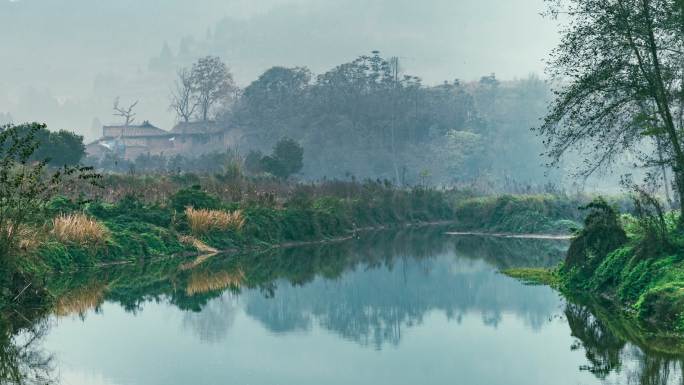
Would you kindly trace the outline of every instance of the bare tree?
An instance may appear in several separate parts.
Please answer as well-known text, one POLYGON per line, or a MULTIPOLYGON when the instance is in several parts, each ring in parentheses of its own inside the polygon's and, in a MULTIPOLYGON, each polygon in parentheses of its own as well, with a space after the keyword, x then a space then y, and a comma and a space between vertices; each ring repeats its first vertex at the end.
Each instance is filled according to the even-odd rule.
POLYGON ((185 122, 189 122, 199 105, 198 100, 193 90, 193 81, 191 71, 184 67, 177 72, 178 77, 175 83, 175 88, 172 92, 170 109, 174 111, 177 115, 178 119, 185 122))
POLYGON ((133 111, 139 101, 136 101, 132 104, 125 108, 119 105, 120 101, 119 97, 115 97, 113 108, 114 112, 113 116, 118 116, 124 118, 124 126, 127 127, 134 122, 136 114, 133 111))
POLYGON ((191 75, 192 91, 196 93, 200 117, 202 121, 207 121, 212 108, 221 102, 229 99, 235 87, 232 75, 226 65, 217 57, 207 56, 198 60, 192 67, 191 75))

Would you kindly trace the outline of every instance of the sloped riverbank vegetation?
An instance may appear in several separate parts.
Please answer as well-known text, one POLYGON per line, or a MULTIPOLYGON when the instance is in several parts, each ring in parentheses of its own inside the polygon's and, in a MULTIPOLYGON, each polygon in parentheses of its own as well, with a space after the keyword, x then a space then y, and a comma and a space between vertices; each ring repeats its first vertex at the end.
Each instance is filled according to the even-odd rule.
POLYGON ((622 314, 658 336, 671 335, 683 336, 684 330, 684 237, 678 224, 679 212, 663 212, 657 202, 643 195, 635 198, 636 214, 621 214, 603 199, 597 199, 585 207, 589 212, 584 221, 584 227, 576 233, 563 263, 553 269, 533 268, 521 268, 505 270, 507 274, 531 283, 549 284, 571 295, 580 295, 593 298, 592 300, 610 304, 609 308, 617 315, 622 314))

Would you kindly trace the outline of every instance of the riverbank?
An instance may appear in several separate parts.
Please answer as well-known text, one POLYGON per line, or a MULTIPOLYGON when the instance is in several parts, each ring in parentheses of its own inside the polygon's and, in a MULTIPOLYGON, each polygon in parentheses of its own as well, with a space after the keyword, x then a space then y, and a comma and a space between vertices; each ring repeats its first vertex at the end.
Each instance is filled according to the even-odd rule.
POLYGON ((670 213, 658 218, 647 216, 636 218, 629 215, 618 215, 615 209, 601 201, 596 201, 586 219, 584 228, 577 233, 571 244, 565 260, 560 266, 552 269, 529 268, 504 270, 504 273, 529 283, 550 285, 569 295, 581 295, 608 304, 616 316, 631 319, 652 336, 673 337, 684 340, 684 238, 676 226, 678 213, 670 213))
MULTIPOLYGON (((108 176, 104 181, 106 191, 92 190, 94 199, 83 199, 83 190, 77 195, 55 197, 46 204, 46 222, 35 229, 25 241, 21 269, 34 275, 72 271, 79 268, 139 261, 161 256, 188 256, 224 251, 233 252, 352 238, 360 231, 422 224, 449 223, 451 231, 470 231, 474 229, 484 232, 504 231, 512 236, 518 233, 545 232, 557 237, 567 236, 569 229, 577 226, 579 215, 577 208, 582 197, 572 198, 547 195, 516 196, 510 195, 479 197, 457 190, 439 190, 419 187, 407 189, 399 189, 381 181, 352 182, 330 181, 317 184, 284 184, 267 180, 240 181, 238 188, 231 183, 218 184, 215 178, 198 180, 206 185, 187 185, 180 177, 161 177, 154 181, 147 176, 137 178, 108 176), (228 190, 237 189, 246 193, 237 196, 228 190)), ((191 182, 199 181, 188 177, 191 182)))
POLYGON ((197 257, 221 252, 240 253, 256 253, 273 248, 332 242, 358 237, 364 231, 428 225, 449 225, 441 231, 504 232, 513 236, 535 230, 550 230, 554 237, 563 237, 579 218, 577 207, 587 197, 540 195, 520 196, 508 195, 476 197, 471 193, 452 189, 397 188, 383 181, 323 181, 315 184, 285 183, 268 179, 221 180, 216 176, 162 176, 158 178, 108 175, 102 179, 103 188, 88 187, 54 197, 45 203, 39 220, 21 234, 20 248, 10 260, 14 262, 3 278, 7 283, 3 303, 10 301, 25 287, 42 288, 61 274, 94 267, 137 264, 169 258, 197 257), (520 226, 524 218, 534 218, 534 225, 520 226), (501 217, 518 219, 501 222, 501 217))
POLYGON ((453 210, 449 201, 451 192, 425 189, 398 190, 372 181, 360 187, 357 194, 350 194, 345 197, 337 195, 320 195, 315 191, 302 191, 282 201, 269 196, 259 201, 226 202, 198 186, 177 190, 167 201, 150 203, 130 195, 113 204, 98 201, 79 204, 65 198, 54 200, 49 204, 55 218, 70 218, 68 226, 79 226, 86 220, 95 221, 102 230, 98 236, 69 238, 69 234, 79 234, 86 230, 78 229, 63 230, 67 237, 60 237, 53 229, 35 249, 34 269, 60 272, 101 263, 111 263, 124 260, 139 260, 161 255, 184 255, 209 251, 243 250, 322 241, 354 236, 358 232, 367 229, 450 221, 453 217, 453 210))

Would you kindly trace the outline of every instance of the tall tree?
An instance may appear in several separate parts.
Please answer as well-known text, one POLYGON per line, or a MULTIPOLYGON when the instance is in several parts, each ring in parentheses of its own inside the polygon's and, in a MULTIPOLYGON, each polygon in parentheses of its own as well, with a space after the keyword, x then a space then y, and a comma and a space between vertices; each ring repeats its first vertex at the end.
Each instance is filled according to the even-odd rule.
POLYGON ((307 97, 311 79, 311 73, 309 69, 300 67, 291 68, 277 67, 272 67, 261 75, 245 89, 236 109, 236 117, 240 124, 257 128, 253 134, 261 141, 271 144, 281 137, 292 134, 290 131, 301 127, 302 121, 306 119, 310 102, 307 97))
POLYGON ((185 122, 189 122, 198 107, 198 101, 193 89, 192 77, 190 72, 186 67, 177 71, 177 79, 175 83, 175 87, 172 91, 170 109, 176 113, 178 119, 185 122))
POLYGON ((218 104, 229 99, 235 88, 233 78, 227 66, 217 57, 207 56, 199 59, 192 67, 191 74, 192 91, 196 93, 197 101, 201 120, 205 121, 209 120, 209 115, 212 109, 218 104))
MULTIPOLYGON (((568 21, 563 27, 561 43, 552 53, 550 70, 557 82, 556 97, 539 131, 545 138, 549 154, 556 163, 568 150, 576 150, 586 158, 586 166, 580 171, 587 175, 602 167, 610 165, 626 152, 637 152, 659 140, 665 153, 664 161, 672 169, 681 207, 684 200, 684 152, 682 140, 682 121, 684 90, 684 2, 680 0, 549 0, 549 15, 556 16, 563 13, 568 21)), ((659 166, 659 156, 651 152, 643 155, 643 167, 659 166)), ((679 225, 684 223, 683 215, 679 225)))

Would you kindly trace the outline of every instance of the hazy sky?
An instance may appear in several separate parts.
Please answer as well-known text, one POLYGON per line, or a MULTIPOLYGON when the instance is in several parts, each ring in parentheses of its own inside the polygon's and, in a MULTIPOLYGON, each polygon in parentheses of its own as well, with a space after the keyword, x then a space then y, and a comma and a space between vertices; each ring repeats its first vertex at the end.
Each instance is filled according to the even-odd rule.
POLYGON ((109 108, 114 97, 121 96, 123 101, 140 99, 139 119, 151 119, 163 128, 170 128, 174 118, 167 109, 171 77, 176 67, 183 64, 182 60, 171 62, 164 71, 150 71, 150 60, 159 55, 166 42, 174 56, 180 57, 181 43, 193 46, 192 54, 220 54, 232 69, 240 85, 244 86, 272 65, 305 65, 318 73, 377 48, 386 55, 399 56, 406 71, 422 77, 428 84, 456 78, 468 80, 493 72, 503 79, 543 73, 543 59, 558 40, 553 21, 542 19, 543 0, 161 0, 0 0, 0 112, 10 112, 16 121, 43 120, 54 128, 69 128, 92 137, 97 133, 90 130, 94 117, 103 122, 113 121, 109 108))

